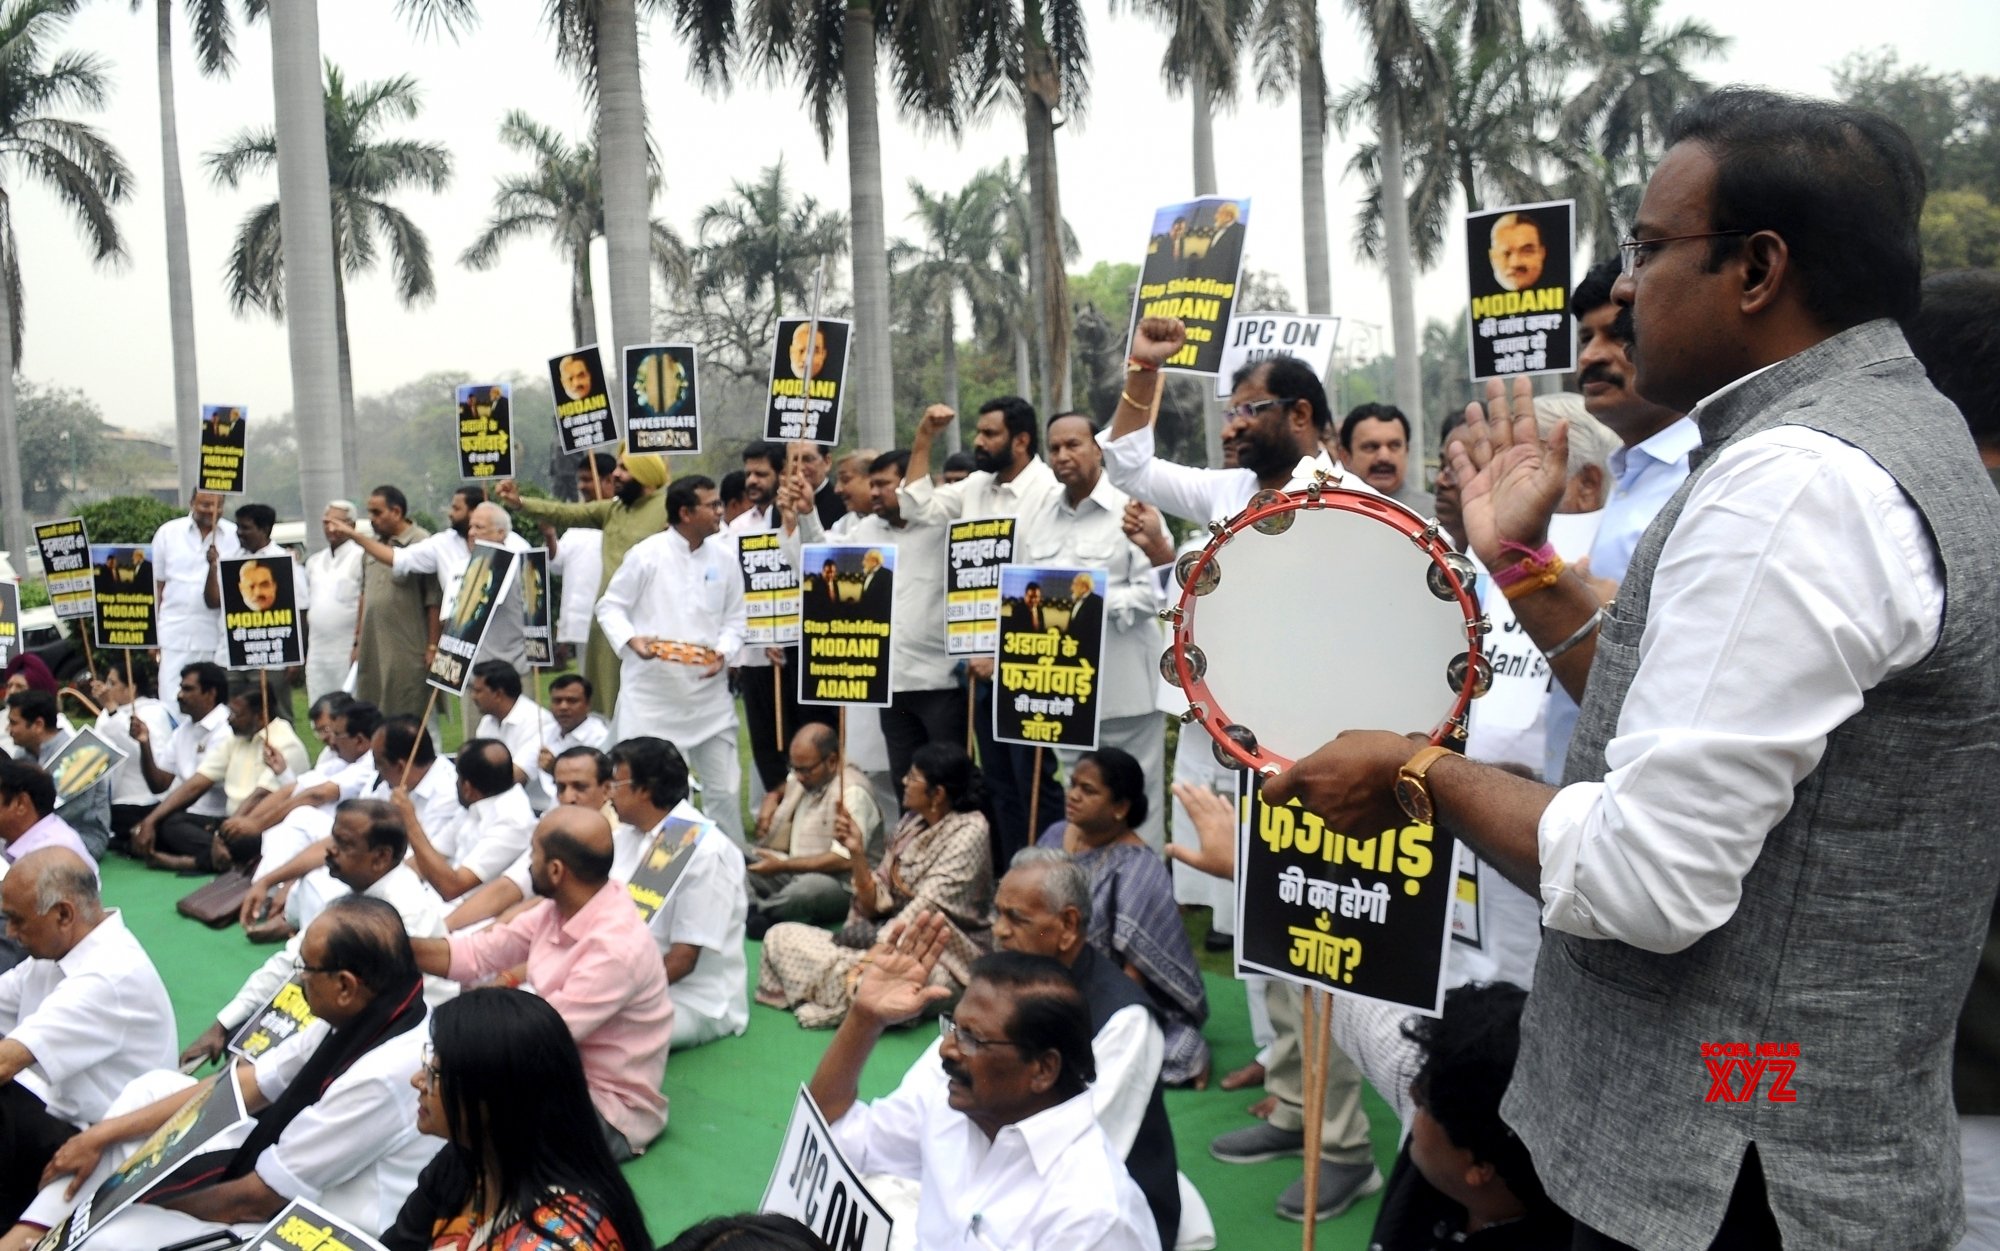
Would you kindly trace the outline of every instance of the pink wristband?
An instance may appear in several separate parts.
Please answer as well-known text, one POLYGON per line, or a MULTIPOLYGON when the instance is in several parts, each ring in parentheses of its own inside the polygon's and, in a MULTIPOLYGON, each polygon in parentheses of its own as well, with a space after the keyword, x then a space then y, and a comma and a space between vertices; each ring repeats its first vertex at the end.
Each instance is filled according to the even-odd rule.
POLYGON ((1528 549, 1525 545, 1503 540, 1502 547, 1503 551, 1520 554, 1521 558, 1517 563, 1495 571, 1491 575, 1495 586, 1504 589, 1526 579, 1544 574, 1559 558, 1553 546, 1546 541, 1539 550, 1528 549))

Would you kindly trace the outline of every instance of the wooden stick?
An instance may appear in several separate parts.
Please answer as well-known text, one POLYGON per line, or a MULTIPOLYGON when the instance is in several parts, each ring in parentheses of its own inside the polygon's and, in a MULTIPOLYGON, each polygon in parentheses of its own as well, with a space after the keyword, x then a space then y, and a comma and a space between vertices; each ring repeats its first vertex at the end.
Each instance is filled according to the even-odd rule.
POLYGON ((82 642, 87 665, 94 674, 94 658, 90 642, 90 636, 94 629, 96 619, 92 618, 89 622, 85 622, 80 619, 77 629, 78 636, 82 642))
POLYGON ((974 756, 975 747, 975 696, 976 680, 968 663, 966 674, 967 709, 966 720, 966 750, 968 757, 974 756))
POLYGON ((104 711, 80 690, 73 686, 65 686, 59 690, 57 697, 68 696, 75 700, 89 710, 92 716, 101 717, 104 711))
POLYGON ((844 761, 847 706, 843 704, 838 707, 838 718, 835 773, 834 778, 835 792, 837 803, 844 800, 844 761))
POLYGON ((267 727, 270 720, 268 670, 259 669, 260 683, 260 700, 263 720, 267 727))
POLYGON ((1041 787, 1040 768, 1042 761, 1043 748, 1038 744, 1034 749, 1032 772, 1031 797, 1026 846, 1035 846, 1039 831, 1039 800, 1041 787))
POLYGON ((1331 996, 1309 987, 1303 994, 1301 1032, 1303 1117, 1305 1172, 1303 1251, 1311 1251, 1315 1248, 1327 1061, 1330 1044, 1331 996))
POLYGON ((782 685, 784 680, 782 659, 771 662, 773 674, 773 696, 777 749, 782 752, 788 750, 783 712, 782 685))
POLYGON ((416 732, 419 737, 414 739, 409 756, 405 761, 404 776, 414 765, 414 760, 420 746, 421 737, 429 734, 428 723, 440 693, 439 687, 431 687, 430 694, 416 732))
POLYGON ((593 494, 597 499, 592 501, 602 500, 602 484, 596 461, 596 450, 592 449, 585 453, 591 471, 593 494))

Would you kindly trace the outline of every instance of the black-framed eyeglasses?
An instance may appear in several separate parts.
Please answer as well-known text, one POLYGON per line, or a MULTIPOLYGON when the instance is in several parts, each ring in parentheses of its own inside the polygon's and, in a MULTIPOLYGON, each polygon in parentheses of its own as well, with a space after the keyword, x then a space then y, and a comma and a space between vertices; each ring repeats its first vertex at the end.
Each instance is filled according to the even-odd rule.
POLYGON ((437 1063, 434 1045, 427 1043, 422 1047, 420 1075, 423 1087, 429 1091, 437 1091, 441 1077, 441 1071, 437 1063))
POLYGON ((1629 275, 1645 264, 1645 259, 1669 244, 1676 242, 1727 237, 1747 236, 1755 232, 1743 229, 1734 229, 1645 239, 1627 238, 1619 242, 1622 274, 1629 275))
POLYGON ((294 955, 292 962, 293 971, 295 975, 308 974, 333 975, 343 971, 338 968, 327 966, 317 966, 308 964, 302 955, 294 955))
POLYGON ((992 1039, 982 1038, 960 1027, 951 1013, 940 1014, 939 1021, 940 1036, 943 1040, 955 1042, 960 1053, 968 1057, 976 1055, 984 1048, 1006 1046, 1020 1048, 1022 1044, 1006 1039, 992 1039))
POLYGON ((1274 398, 1243 403, 1226 409, 1223 415, 1226 420, 1249 420, 1265 409, 1274 406, 1288 405, 1297 401, 1290 399, 1274 398))

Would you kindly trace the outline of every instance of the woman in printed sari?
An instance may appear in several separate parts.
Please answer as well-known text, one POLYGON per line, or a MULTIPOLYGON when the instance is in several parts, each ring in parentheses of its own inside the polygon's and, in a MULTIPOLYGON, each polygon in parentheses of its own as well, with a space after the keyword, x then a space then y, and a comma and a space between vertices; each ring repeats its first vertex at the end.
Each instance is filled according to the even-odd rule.
POLYGON ((1071 768, 1065 800, 1065 820, 1048 827, 1038 844, 1066 851, 1089 874, 1092 885, 1092 917, 1088 939, 1144 988, 1159 1014, 1165 1038, 1162 1078, 1167 1084, 1206 1087, 1211 1061, 1210 1049, 1200 1030, 1209 1013, 1202 977, 1175 902, 1172 879, 1158 852, 1147 846, 1134 829, 1146 819, 1147 803, 1144 771, 1132 755, 1109 747, 1082 755, 1071 768))
POLYGON ((989 822, 981 778, 965 750, 950 742, 930 742, 917 749, 903 783, 904 815, 876 868, 870 870, 861 838, 844 812, 836 820, 835 838, 851 859, 855 897, 845 925, 836 935, 804 923, 783 923, 770 928, 764 940, 756 999, 767 1006, 792 1010, 805 1028, 833 1028, 844 1018, 868 953, 891 921, 931 910, 942 914, 952 931, 931 982, 956 992, 964 987, 971 963, 990 950, 994 884, 989 822))

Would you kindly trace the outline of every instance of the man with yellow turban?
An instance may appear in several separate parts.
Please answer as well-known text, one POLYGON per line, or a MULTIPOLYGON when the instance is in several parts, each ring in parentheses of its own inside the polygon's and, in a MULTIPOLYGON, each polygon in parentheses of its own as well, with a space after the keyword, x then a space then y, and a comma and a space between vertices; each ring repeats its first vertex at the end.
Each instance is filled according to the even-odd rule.
MULTIPOLYGON (((606 483, 612 490, 611 498, 590 502, 572 503, 522 496, 513 480, 499 482, 496 497, 506 507, 563 530, 574 526, 601 530, 601 574, 597 591, 599 596, 616 573, 630 547, 665 528, 664 490, 669 480, 666 458, 660 455, 624 453, 606 483)), ((583 669, 591 682, 598 710, 608 716, 615 703, 619 684, 620 660, 594 620, 590 628, 583 669)))

